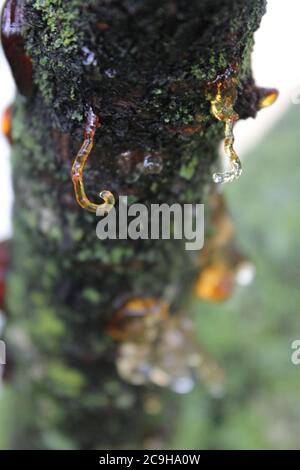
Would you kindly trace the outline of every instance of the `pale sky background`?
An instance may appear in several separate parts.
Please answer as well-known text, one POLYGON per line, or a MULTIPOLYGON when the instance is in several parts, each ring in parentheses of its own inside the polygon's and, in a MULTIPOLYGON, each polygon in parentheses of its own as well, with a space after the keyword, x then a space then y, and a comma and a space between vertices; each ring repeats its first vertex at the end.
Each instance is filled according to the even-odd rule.
MULTIPOLYGON (((271 107, 260 112, 255 120, 251 119, 239 122, 236 127, 236 148, 242 160, 245 155, 263 136, 282 114, 288 106, 292 104, 291 96, 299 89, 299 99, 300 97, 300 64, 298 47, 300 46, 300 0, 269 0, 267 13, 263 19, 260 30, 256 33, 253 59, 254 73, 258 85, 265 87, 275 87, 279 89, 280 96, 277 102, 271 107)), ((0 180, 0 239, 4 239, 10 236, 12 231, 11 220, 12 193, 10 171, 9 146, 4 137, 0 134, 0 159, 1 163, 0 180)), ((2 50, 0 50, 0 111, 1 115, 6 106, 12 102, 15 91, 9 69, 5 61, 2 50)), ((0 0, 1 9, 5 0, 0 0)), ((245 171, 241 178, 247 178, 245 171)), ((256 150, 259 152, 259 145, 256 150)))

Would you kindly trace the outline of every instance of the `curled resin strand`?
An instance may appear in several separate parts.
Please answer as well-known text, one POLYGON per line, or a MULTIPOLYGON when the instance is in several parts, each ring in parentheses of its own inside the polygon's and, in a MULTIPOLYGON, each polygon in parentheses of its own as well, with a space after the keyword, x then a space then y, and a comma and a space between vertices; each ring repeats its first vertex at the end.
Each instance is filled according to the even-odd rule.
POLYGON ((84 136, 84 141, 74 161, 72 168, 72 182, 73 182, 76 199, 79 205, 83 208, 89 211, 100 215, 111 210, 115 203, 115 199, 113 195, 110 191, 106 190, 101 191, 99 195, 105 202, 101 204, 92 203, 87 196, 85 190, 83 180, 83 172, 86 161, 92 150, 94 145, 94 138, 96 130, 100 124, 98 116, 96 116, 91 107, 88 113, 84 136))
POLYGON ((225 130, 224 149, 225 153, 229 159, 231 168, 230 170, 223 173, 213 173, 213 179, 215 183, 224 183, 231 182, 239 178, 242 172, 241 162, 233 147, 234 143, 234 135, 233 130, 235 122, 240 118, 233 108, 236 99, 237 93, 236 89, 237 81, 235 77, 232 77, 222 82, 217 83, 217 93, 215 99, 211 101, 211 111, 215 118, 225 123, 225 130))

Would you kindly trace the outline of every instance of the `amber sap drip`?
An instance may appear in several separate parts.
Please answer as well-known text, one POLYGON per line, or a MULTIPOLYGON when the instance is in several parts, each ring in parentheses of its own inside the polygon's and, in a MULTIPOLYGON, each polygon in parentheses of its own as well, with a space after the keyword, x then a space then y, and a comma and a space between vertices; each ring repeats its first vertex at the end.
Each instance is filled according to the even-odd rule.
POLYGON ((230 170, 223 173, 215 173, 213 176, 213 180, 217 183, 224 183, 231 182, 239 177, 242 172, 241 162, 233 147, 234 143, 234 137, 233 130, 235 122, 239 119, 238 114, 234 111, 233 107, 236 100, 237 93, 236 88, 237 84, 237 80, 234 76, 217 84, 217 92, 215 97, 211 102, 211 111, 215 118, 223 122, 224 122, 225 128, 224 150, 230 162, 230 170))
POLYGON ((110 191, 104 190, 100 192, 100 196, 105 202, 101 204, 96 204, 90 201, 86 194, 83 181, 83 172, 86 161, 92 150, 94 145, 94 139, 96 130, 100 125, 98 116, 93 111, 90 107, 88 114, 84 137, 84 141, 74 161, 72 168, 72 178, 76 199, 79 205, 83 208, 89 211, 100 215, 99 211, 102 213, 109 212, 114 205, 115 201, 113 194, 110 191))
POLYGON ((260 110, 268 107, 274 104, 275 101, 277 100, 279 93, 277 89, 271 88, 273 89, 261 89, 261 95, 258 106, 260 110))

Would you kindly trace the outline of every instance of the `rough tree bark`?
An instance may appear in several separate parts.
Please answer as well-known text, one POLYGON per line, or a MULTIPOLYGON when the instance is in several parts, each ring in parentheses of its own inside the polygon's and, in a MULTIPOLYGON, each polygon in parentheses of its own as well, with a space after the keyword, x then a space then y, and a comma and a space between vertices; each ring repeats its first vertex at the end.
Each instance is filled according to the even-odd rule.
POLYGON ((176 420, 176 398, 171 392, 148 385, 138 387, 128 384, 118 376, 115 365, 116 343, 105 331, 114 310, 129 298, 161 298, 168 302, 172 313, 178 312, 185 303, 198 270, 197 254, 185 250, 182 241, 99 241, 95 236, 96 217, 80 208, 75 201, 70 173, 73 160, 82 142, 84 124, 89 107, 93 106, 100 115, 101 126, 96 135, 96 144, 85 172, 85 180, 90 198, 97 201, 99 189, 109 189, 115 196, 128 195, 130 202, 157 203, 207 203, 206 210, 209 215, 209 203, 206 196, 213 185, 211 175, 217 159, 217 149, 223 134, 223 124, 213 117, 210 110, 210 101, 214 83, 234 69, 238 77, 238 96, 235 109, 241 118, 254 117, 258 108, 259 92, 253 81, 250 60, 254 34, 265 11, 265 0, 167 0, 163 1, 143 0, 30 0, 25 2, 23 36, 27 56, 32 57, 33 85, 17 96, 13 109, 13 165, 15 196, 14 219, 14 253, 7 300, 10 317, 7 338, 16 366, 13 381, 17 404, 18 430, 12 438, 12 446, 19 448, 133 448, 150 446, 149 439, 159 436, 163 446, 167 445, 172 421, 176 420), (146 153, 158 154, 162 169, 159 175, 137 172, 136 165, 146 153), (143 403, 150 390, 161 396, 163 410, 154 417, 146 413, 143 403), (124 151, 131 157, 124 162, 124 151))

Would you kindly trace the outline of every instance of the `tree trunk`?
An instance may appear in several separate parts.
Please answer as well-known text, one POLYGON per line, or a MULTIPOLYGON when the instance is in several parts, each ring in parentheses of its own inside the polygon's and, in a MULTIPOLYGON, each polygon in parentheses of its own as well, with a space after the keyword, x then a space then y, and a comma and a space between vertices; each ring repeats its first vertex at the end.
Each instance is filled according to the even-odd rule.
POLYGON ((30 0, 25 2, 22 19, 23 71, 27 78, 13 106, 13 165, 15 196, 13 258, 7 300, 10 319, 7 331, 8 348, 13 354, 16 367, 13 380, 18 428, 11 441, 14 448, 65 448, 69 449, 166 447, 177 415, 177 395, 148 381, 140 386, 122 379, 115 368, 120 343, 108 330, 114 315, 131 302, 155 302, 174 316, 186 303, 199 270, 199 253, 185 250, 183 240, 98 240, 95 231, 99 218, 76 204, 71 178, 71 165, 81 145, 88 115, 91 110, 101 119, 95 135, 95 144, 83 176, 88 197, 97 203, 100 189, 110 190, 116 198, 127 194, 129 203, 205 203, 207 240, 212 230, 209 195, 213 190, 212 174, 217 158, 217 150, 224 133, 224 124, 212 115, 211 106, 218 85, 234 75, 237 81, 237 98, 233 108, 240 118, 255 117, 261 94, 253 83, 250 61, 254 33, 265 10, 265 0, 154 0, 118 0, 94 1, 30 0), (157 414, 149 412, 149 397, 154 397, 161 403, 157 414), (29 79, 32 60, 33 82, 29 79))

